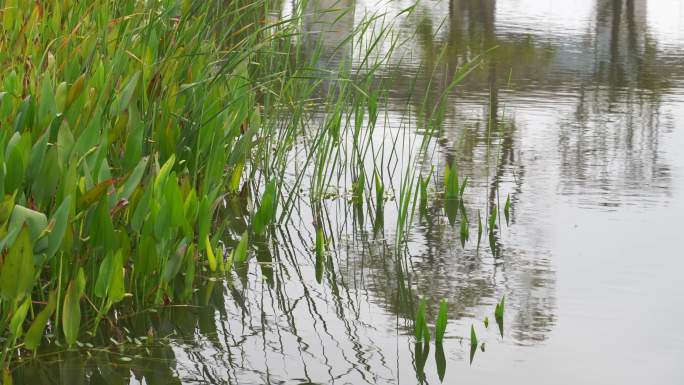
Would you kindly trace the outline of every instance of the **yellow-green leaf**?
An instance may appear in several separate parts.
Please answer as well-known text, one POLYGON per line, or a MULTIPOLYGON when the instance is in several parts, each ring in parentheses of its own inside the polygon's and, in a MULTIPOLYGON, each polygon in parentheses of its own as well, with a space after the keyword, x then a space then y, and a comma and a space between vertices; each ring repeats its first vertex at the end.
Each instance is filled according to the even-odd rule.
POLYGON ((205 238, 205 247, 207 252, 207 256, 210 270, 213 272, 215 272, 217 268, 217 261, 212 249, 209 238, 207 235, 205 238))

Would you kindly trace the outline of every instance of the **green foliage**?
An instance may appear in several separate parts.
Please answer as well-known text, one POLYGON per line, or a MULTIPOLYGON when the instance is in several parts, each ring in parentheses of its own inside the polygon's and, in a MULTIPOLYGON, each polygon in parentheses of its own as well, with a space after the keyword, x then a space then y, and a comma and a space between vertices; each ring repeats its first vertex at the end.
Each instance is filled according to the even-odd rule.
POLYGON ((507 197, 504 208, 504 213, 506 221, 506 224, 509 225, 510 209, 511 206, 510 195, 507 195, 507 197))
POLYGON ((446 329, 448 318, 448 313, 447 315, 448 308, 448 304, 445 298, 440 301, 440 307, 437 320, 435 326, 435 342, 439 344, 443 342, 443 340, 446 329))
MULTIPOLYGON (((258 101, 257 80, 267 74, 269 87, 288 81, 284 72, 289 60, 265 60, 283 42, 288 42, 292 32, 284 25, 275 26, 267 33, 254 22, 258 13, 234 7, 215 8, 211 2, 198 3, 189 8, 174 2, 89 1, 79 2, 54 1, 41 3, 13 2, 14 6, 0 7, 0 155, 0 289, 0 340, 20 339, 19 330, 31 325, 23 341, 32 350, 38 349, 47 323, 56 324, 68 346, 75 344, 83 325, 96 325, 115 305, 146 306, 161 302, 163 297, 192 294, 196 265, 207 262, 211 271, 224 268, 213 221, 220 200, 227 191, 237 192, 244 175, 253 178, 257 170, 271 172, 283 157, 260 159, 271 150, 265 138, 272 134, 258 101), (31 302, 50 298, 41 312, 27 311, 31 302), (81 308, 81 297, 97 302, 81 308), (194 257, 206 251, 207 260, 194 257), (263 67, 251 65, 261 60, 263 67)), ((262 234, 275 219, 278 178, 272 177, 253 220, 255 233, 262 234)), ((0 357, 0 367, 22 341, 8 340, 0 357)), ((239 261, 247 257, 247 238, 245 234, 235 255, 239 261)), ((266 4, 257 1, 251 9, 265 9, 266 4)), ((268 99, 271 107, 280 101, 268 99)), ((297 96, 283 95, 287 100, 297 96)))
POLYGON ((477 337, 473 325, 471 325, 470 338, 470 342, 471 346, 473 346, 477 347, 478 343, 477 337))
POLYGON ((503 338, 504 328, 504 313, 505 297, 504 295, 499 303, 496 304, 495 309, 495 320, 497 323, 501 335, 503 338))
POLYGON ((427 323, 426 316, 426 300, 424 297, 420 302, 418 310, 416 314, 415 323, 415 336, 417 341, 424 341, 429 342, 430 338, 430 334, 427 323))
POLYGON ((35 269, 29 227, 24 225, 10 248, 2 264, 0 274, 0 297, 6 301, 11 301, 15 303, 22 301, 29 293, 35 281, 35 269))
POLYGON ((277 206, 276 202, 277 196, 275 179, 271 179, 266 186, 263 196, 262 195, 261 203, 253 219, 253 227, 254 231, 257 235, 261 235, 266 231, 267 226, 274 220, 277 206))
POLYGON ((56 291, 51 291, 49 295, 48 303, 38 314, 28 330, 24 339, 26 347, 31 350, 36 350, 40 344, 44 330, 49 319, 55 311, 57 302, 56 291))
POLYGON ((315 253, 316 259, 315 270, 317 283, 321 283, 324 269, 325 251, 325 236, 322 228, 318 227, 316 231, 315 253))
POLYGON ((233 261, 240 264, 245 262, 248 258, 249 234, 246 230, 242 235, 236 247, 233 252, 233 261))
POLYGON ((83 289, 77 278, 76 280, 69 281, 64 300, 62 318, 62 326, 65 339, 68 345, 71 346, 75 343, 78 337, 81 320, 81 315, 80 300, 83 293, 83 289))

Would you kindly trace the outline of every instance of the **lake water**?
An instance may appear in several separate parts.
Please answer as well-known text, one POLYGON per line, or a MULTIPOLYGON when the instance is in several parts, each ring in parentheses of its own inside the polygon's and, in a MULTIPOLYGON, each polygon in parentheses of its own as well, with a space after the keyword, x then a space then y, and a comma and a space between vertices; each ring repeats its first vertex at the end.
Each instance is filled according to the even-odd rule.
MULTIPOLYGON (((391 195, 386 203, 383 228, 378 232, 369 216, 358 215, 344 199, 326 199, 323 222, 332 247, 318 283, 311 209, 304 193, 287 222, 277 228, 273 243, 257 245, 257 258, 229 280, 212 282, 199 290, 194 306, 161 309, 123 320, 129 341, 116 348, 52 354, 17 368, 15 383, 190 384, 392 384, 439 383, 442 369, 444 383, 557 384, 684 384, 684 335, 679 327, 684 319, 681 240, 684 211, 684 2, 677 0, 421 0, 411 12, 400 13, 413 3, 406 1, 309 0, 310 15, 303 25, 312 48, 322 38, 323 65, 332 69, 343 59, 361 67, 364 61, 343 39, 367 15, 381 11, 399 43, 388 65, 377 72, 389 96, 380 117, 373 144, 396 143, 378 148, 392 166, 382 173, 385 182, 398 188, 401 173, 413 159, 425 175, 434 169, 431 192, 441 189, 445 165, 456 162, 461 176, 470 178, 464 201, 475 210, 511 200, 510 226, 499 218, 498 253, 493 256, 485 234, 479 249, 473 242, 477 228, 471 226, 471 242, 461 247, 458 226, 451 226, 444 213, 444 201, 435 193, 424 216, 417 215, 399 253, 396 246, 397 198, 391 195), (415 147, 408 142, 422 136, 415 114, 422 98, 433 104, 447 88, 457 68, 482 53, 485 61, 448 95, 444 119, 427 156, 412 156, 415 147), (443 347, 416 345, 412 323, 420 297, 427 298, 429 323, 435 321, 440 298, 449 301, 449 321, 443 347), (494 318, 494 306, 505 296, 503 337, 494 318), (471 358, 470 325, 477 332, 478 348, 471 358), (155 343, 135 343, 134 336, 155 335, 155 343)), ((245 226, 237 208, 225 216, 237 235, 245 226)), ((293 4, 288 0, 274 11, 277 17, 286 17, 293 4)), ((348 180, 333 184, 344 192, 348 180)))

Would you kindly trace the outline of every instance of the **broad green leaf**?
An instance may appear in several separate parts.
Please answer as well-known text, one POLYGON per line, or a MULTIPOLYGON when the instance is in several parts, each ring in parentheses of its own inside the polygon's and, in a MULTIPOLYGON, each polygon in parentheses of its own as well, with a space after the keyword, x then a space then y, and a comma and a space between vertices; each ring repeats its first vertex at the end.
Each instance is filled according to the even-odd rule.
POLYGON ((1 267, 0 276, 0 296, 4 299, 10 301, 20 301, 29 293, 34 283, 35 275, 35 270, 32 246, 28 227, 24 226, 9 250, 1 267))
POLYGON ((144 157, 138 164, 126 180, 119 194, 119 199, 129 199, 133 193, 140 183, 146 169, 149 157, 144 157))
POLYGON ((13 210, 10 221, 10 228, 16 227, 20 227, 25 223, 28 227, 30 239, 34 244, 34 252, 41 252, 47 249, 48 245, 48 239, 42 236, 47 227, 47 217, 42 213, 32 210, 20 205, 16 205, 13 210))
POLYGON ((75 280, 76 284, 77 284, 77 288, 81 294, 82 295, 83 294, 85 290, 86 280, 85 273, 83 267, 79 267, 75 280))
POLYGON ((129 111, 128 133, 123 160, 124 169, 129 170, 141 161, 142 154, 145 124, 139 119, 139 115, 133 107, 129 111))
POLYGON ((80 327, 81 316, 80 301, 82 293, 79 289, 80 284, 76 280, 72 280, 68 285, 64 301, 62 319, 63 332, 68 345, 72 346, 77 340, 80 327))
POLYGON ((97 207, 90 230, 91 243, 94 247, 103 249, 106 251, 116 250, 117 244, 118 239, 115 232, 108 204, 106 197, 103 197, 97 207))
POLYGON ((24 301, 16 310, 12 317, 10 321, 9 332, 13 337, 18 338, 23 334, 23 324, 31 303, 31 299, 29 295, 24 301))
POLYGON ((6 152, 6 159, 5 164, 7 172, 4 181, 6 193, 11 193, 20 188, 21 187, 25 177, 25 170, 27 165, 28 153, 24 154, 24 148, 19 144, 20 138, 16 132, 9 143, 6 152))
POLYGON ((152 193, 151 189, 146 189, 135 208, 133 212, 133 215, 130 221, 131 226, 136 233, 140 233, 144 222, 147 217, 149 213, 150 202, 152 197, 152 193))
POLYGON ((495 308, 495 321, 496 321, 499 328, 500 333, 503 339, 504 333, 504 315, 505 295, 498 304, 497 302, 497 304, 495 308))
POLYGON ((101 125, 102 123, 101 112, 97 110, 96 111, 95 115, 80 132, 76 131, 77 137, 72 150, 76 156, 81 157, 92 152, 98 145, 102 138, 102 129, 101 125))
POLYGON ((125 294, 124 280, 123 257, 120 249, 114 256, 112 263, 111 270, 111 277, 109 285, 109 302, 113 304, 119 302, 124 298, 125 294))
POLYGON ((229 184, 229 191, 233 192, 237 192, 239 188, 242 175, 244 167, 244 162, 238 162, 240 163, 236 164, 231 175, 230 183, 229 184))
POLYGON ((48 140, 49 136, 49 132, 46 131, 38 140, 33 146, 30 157, 27 170, 26 171, 28 180, 32 181, 37 177, 43 165, 43 160, 44 160, 47 149, 48 140))
POLYGON ((242 235, 240 240, 233 253, 233 261, 236 263, 242 263, 246 261, 248 256, 249 235, 248 231, 244 231, 242 235))
POLYGON ((67 94, 68 86, 66 82, 61 82, 57 87, 55 93, 55 101, 58 114, 64 112, 67 103, 67 99, 68 93, 67 94))
POLYGON ((267 227, 274 218, 276 209, 276 188, 275 179, 272 179, 267 185, 261 201, 261 205, 254 216, 253 221, 253 227, 256 234, 259 235, 263 234, 267 227))
POLYGON ((217 261, 211 246, 210 241, 208 236, 206 236, 204 241, 207 254, 208 261, 209 267, 211 272, 215 272, 217 268, 217 261))
POLYGON ((191 227, 195 225, 199 209, 199 205, 196 194, 194 189, 191 189, 186 198, 184 204, 184 215, 186 220, 186 224, 191 227))
MULTIPOLYGON (((68 168, 66 163, 68 162, 75 144, 75 139, 71 130, 65 120, 60 127, 58 132, 57 139, 57 147, 58 159, 60 166, 64 169, 68 168)), ((75 161, 73 165, 75 166, 75 161)))
POLYGON ((68 218, 71 207, 71 196, 67 196, 54 213, 54 215, 50 222, 52 230, 48 235, 48 242, 47 257, 48 259, 55 255, 55 254, 61 245, 68 223, 68 218))
POLYGON ((171 172, 176 161, 175 155, 171 155, 167 160, 162 166, 156 176, 154 184, 155 191, 161 191, 160 189, 166 184, 166 180, 171 172))
POLYGON ((110 107, 110 118, 118 115, 128 108, 131 99, 137 87, 140 74, 140 70, 131 76, 131 77, 126 83, 116 97, 112 103, 110 107))
POLYGON ((109 285, 111 280, 112 274, 113 256, 112 252, 108 252, 104 259, 100 264, 99 271, 95 284, 93 291, 94 295, 99 298, 104 298, 107 294, 109 290, 109 285))
POLYGON ((76 99, 80 95, 84 85, 86 75, 82 74, 72 85, 69 89, 65 106, 65 109, 69 107, 76 99))
POLYGON ((178 179, 175 172, 172 172, 167 180, 165 191, 165 198, 169 204, 170 208, 170 217, 172 225, 176 227, 182 226, 185 221, 184 210, 184 201, 178 183, 178 179))
POLYGON ((49 76, 45 76, 42 81, 40 99, 39 101, 38 114, 39 127, 42 129, 54 117, 57 112, 57 106, 50 82, 51 81, 49 76))
POLYGON ((186 240, 183 240, 179 245, 176 251, 169 258, 165 266, 164 271, 162 275, 162 279, 165 283, 169 283, 178 273, 182 265, 185 258, 188 253, 194 253, 194 245, 192 244, 188 245, 186 240))

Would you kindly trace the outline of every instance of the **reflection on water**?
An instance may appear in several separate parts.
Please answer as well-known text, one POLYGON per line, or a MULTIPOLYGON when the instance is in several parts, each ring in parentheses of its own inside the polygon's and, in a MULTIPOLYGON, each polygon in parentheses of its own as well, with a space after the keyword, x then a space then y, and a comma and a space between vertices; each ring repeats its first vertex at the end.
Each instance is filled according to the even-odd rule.
MULTIPOLYGON (((396 205, 387 202, 382 227, 342 200, 329 200, 319 208, 297 203, 294 217, 277 229, 277 239, 256 243, 257 260, 227 281, 209 282, 197 291, 193 306, 164 308, 126 318, 107 336, 120 345, 104 350, 82 348, 80 354, 55 348, 34 360, 27 360, 16 370, 15 383, 112 384, 227 383, 340 384, 429 383, 467 381, 478 383, 681 383, 684 375, 678 365, 684 355, 684 344, 677 323, 683 315, 679 285, 676 232, 684 213, 684 163, 679 151, 684 141, 678 126, 684 122, 684 11, 677 0, 596 0, 566 1, 426 0, 394 21, 394 30, 405 39, 389 67, 382 69, 383 84, 391 89, 384 123, 389 133, 408 117, 420 135, 420 110, 437 103, 459 67, 481 54, 486 60, 449 95, 432 157, 422 157, 420 167, 425 176, 432 170, 431 191, 440 189, 446 164, 458 163, 460 175, 470 178, 465 201, 484 212, 511 197, 511 226, 500 224, 499 252, 493 256, 485 238, 480 246, 461 247, 457 228, 446 219, 443 199, 430 199, 425 214, 418 216, 403 248, 395 248, 396 205), (440 298, 449 300, 449 324, 443 346, 414 343, 412 321, 420 297, 427 298, 427 320, 435 320, 440 298), (332 242, 326 255, 316 259, 313 217, 332 242), (494 307, 504 295, 506 302, 502 336, 494 319, 494 307), (470 346, 470 325, 477 331, 479 353, 470 346)), ((352 41, 344 39, 364 15, 380 10, 395 15, 412 3, 400 1, 309 0, 302 43, 311 57, 322 57, 320 70, 334 71, 341 64, 361 65, 352 41)), ((245 201, 226 204, 227 245, 244 230, 245 201)), ((287 0, 276 14, 285 15, 294 4, 287 0)))

